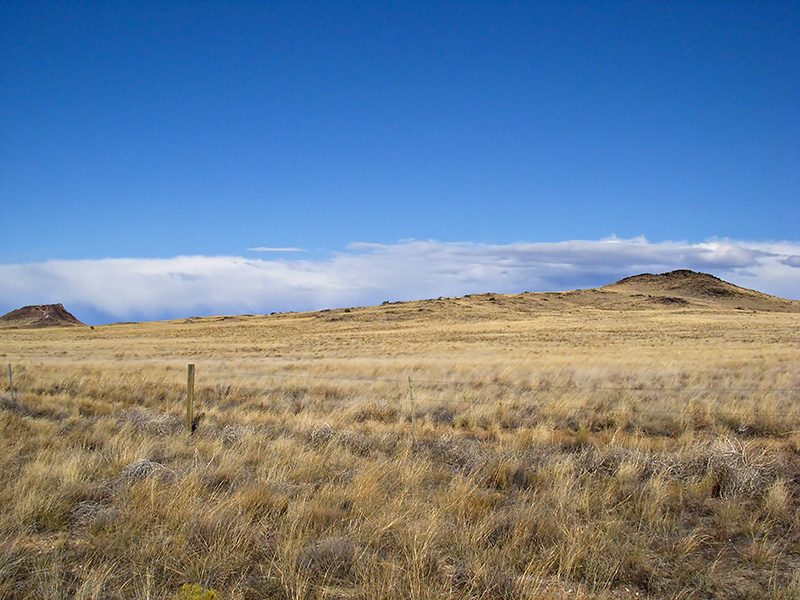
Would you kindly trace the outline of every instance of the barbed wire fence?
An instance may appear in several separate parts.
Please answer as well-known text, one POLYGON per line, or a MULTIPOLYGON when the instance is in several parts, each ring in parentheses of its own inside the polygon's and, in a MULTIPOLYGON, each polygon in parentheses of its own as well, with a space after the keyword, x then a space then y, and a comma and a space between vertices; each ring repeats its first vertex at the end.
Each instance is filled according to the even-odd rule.
MULTIPOLYGON (((313 396, 316 388, 335 384, 347 386, 349 391, 331 395, 344 411, 349 400, 357 397, 360 402, 391 404, 411 426, 411 437, 416 440, 419 419, 430 419, 440 425, 457 422, 456 413, 464 414, 479 407, 518 410, 518 422, 557 418, 569 421, 577 428, 589 416, 628 418, 669 417, 691 421, 715 419, 740 422, 739 429, 744 433, 754 428, 750 424, 764 419, 781 420, 780 433, 787 434, 800 430, 800 388, 780 386, 658 386, 642 384, 622 385, 594 381, 589 383, 540 381, 534 383, 479 379, 435 379, 404 374, 392 377, 337 375, 236 368, 227 369, 194 365, 182 366, 174 362, 160 367, 161 375, 154 378, 151 370, 140 367, 105 365, 96 367, 82 366, 78 372, 58 378, 51 375, 59 370, 49 366, 48 373, 25 364, 16 368, 24 373, 31 369, 36 370, 34 384, 26 388, 27 378, 15 378, 13 365, 9 363, 7 388, 11 406, 21 403, 21 394, 76 393, 92 375, 107 377, 104 386, 124 391, 128 386, 140 386, 145 382, 173 407, 165 406, 166 411, 182 410, 186 431, 192 432, 195 426, 195 402, 213 403, 238 391, 270 398, 276 395, 313 396), (658 405, 658 397, 686 397, 683 407, 658 405), (748 403, 748 409, 731 409, 733 401, 748 403), (714 402, 704 405, 698 404, 703 399, 714 402), (614 405, 621 400, 626 400, 625 406, 614 405), (381 385, 380 394, 371 388, 381 385), (41 380, 50 379, 49 386, 41 380)), ((269 402, 261 405, 269 409, 269 402)))

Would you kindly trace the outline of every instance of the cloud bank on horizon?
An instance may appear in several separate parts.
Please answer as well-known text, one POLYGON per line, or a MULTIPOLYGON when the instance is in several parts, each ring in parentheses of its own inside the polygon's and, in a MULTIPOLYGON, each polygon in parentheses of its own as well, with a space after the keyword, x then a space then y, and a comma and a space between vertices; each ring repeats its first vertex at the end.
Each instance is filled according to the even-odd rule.
POLYGON ((696 244, 684 242, 650 242, 644 238, 612 239, 500 245, 409 240, 388 244, 356 242, 325 260, 297 259, 254 259, 238 256, 179 256, 171 258, 114 258, 94 260, 53 260, 37 263, 0 265, 0 310, 6 312, 24 305, 61 302, 83 321, 97 324, 122 320, 155 320, 201 315, 281 312, 376 304, 384 300, 407 300, 485 292, 510 293, 565 290, 605 285, 628 275, 685 268, 708 272, 739 285, 785 298, 800 299, 800 242, 749 242, 717 238, 696 244))

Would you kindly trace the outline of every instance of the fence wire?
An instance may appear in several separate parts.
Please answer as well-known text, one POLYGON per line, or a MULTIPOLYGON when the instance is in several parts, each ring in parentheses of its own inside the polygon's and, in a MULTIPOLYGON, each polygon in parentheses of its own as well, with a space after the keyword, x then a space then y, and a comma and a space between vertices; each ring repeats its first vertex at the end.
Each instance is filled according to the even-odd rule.
MULTIPOLYGON (((618 407, 575 404, 571 406, 549 405, 541 400, 549 394, 574 392, 584 394, 588 400, 592 394, 618 394, 643 395, 648 402, 657 401, 648 396, 660 394, 676 396, 706 395, 733 396, 735 400, 744 400, 748 396, 780 396, 785 402, 800 399, 800 389, 791 387, 741 387, 709 386, 695 387, 635 385, 612 385, 597 383, 536 384, 504 381, 414 378, 407 375, 395 377, 361 377, 304 373, 270 372, 265 370, 206 368, 201 363, 197 369, 196 379, 198 388, 213 395, 217 389, 248 390, 268 382, 270 386, 262 390, 264 394, 282 391, 287 382, 334 382, 359 385, 389 385, 398 388, 394 400, 407 401, 411 381, 418 395, 422 393, 429 405, 437 407, 462 407, 480 406, 528 408, 549 412, 567 412, 576 416, 602 412, 612 415, 643 416, 678 416, 683 418, 708 417, 728 419, 764 418, 800 419, 800 414, 770 410, 716 410, 708 406, 692 404, 692 397, 683 409, 671 409, 649 406, 618 407), (482 398, 474 396, 451 398, 430 395, 450 389, 456 391, 470 390, 476 391, 492 388, 519 395, 513 398, 482 398)), ((10 393, 45 392, 41 379, 52 381, 51 385, 62 386, 70 382, 80 385, 90 376, 99 374, 101 378, 108 372, 117 375, 102 383, 109 386, 147 383, 162 386, 177 395, 186 390, 186 368, 175 363, 155 370, 109 365, 97 366, 83 365, 78 372, 59 378, 36 369, 37 384, 26 390, 26 378, 14 376, 14 388, 10 384, 12 365, 9 365, 9 380, 5 387, 10 393)), ((376 394, 359 397, 368 402, 385 402, 387 397, 376 394)), ((22 373, 34 368, 22 366, 22 373)), ((601 397, 598 401, 609 401, 601 397)), ((717 403, 725 401, 717 398, 717 403)))

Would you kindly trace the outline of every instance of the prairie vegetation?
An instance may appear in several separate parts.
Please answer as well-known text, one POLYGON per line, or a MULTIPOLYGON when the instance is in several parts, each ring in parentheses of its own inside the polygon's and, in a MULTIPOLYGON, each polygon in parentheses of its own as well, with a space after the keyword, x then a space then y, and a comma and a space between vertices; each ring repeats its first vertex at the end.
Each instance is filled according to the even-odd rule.
POLYGON ((0 362, 13 364, 15 397, 0 387, 0 507, 0 598, 178 598, 188 590, 224 599, 579 598, 800 598, 800 324, 798 314, 651 302, 616 312, 586 293, 578 303, 557 295, 479 296, 297 314, 208 318, 169 322, 0 332, 0 362), (187 435, 182 420, 187 363, 197 364, 195 432, 187 435))

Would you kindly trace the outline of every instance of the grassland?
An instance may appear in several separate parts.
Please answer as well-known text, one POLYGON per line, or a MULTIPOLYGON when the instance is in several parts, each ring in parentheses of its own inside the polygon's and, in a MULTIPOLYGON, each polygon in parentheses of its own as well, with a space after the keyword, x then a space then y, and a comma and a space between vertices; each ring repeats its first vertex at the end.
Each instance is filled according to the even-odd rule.
POLYGON ((800 598, 800 317, 798 313, 658 300, 626 290, 625 296, 595 291, 571 295, 477 296, 298 314, 187 319, 183 321, 72 328, 0 331, 0 362, 13 365, 16 398, 0 388, 0 508, 0 598, 177 598, 185 582, 218 591, 222 599, 579 598, 800 598), (183 431, 182 414, 187 362, 197 364, 197 423, 192 436, 183 431))

